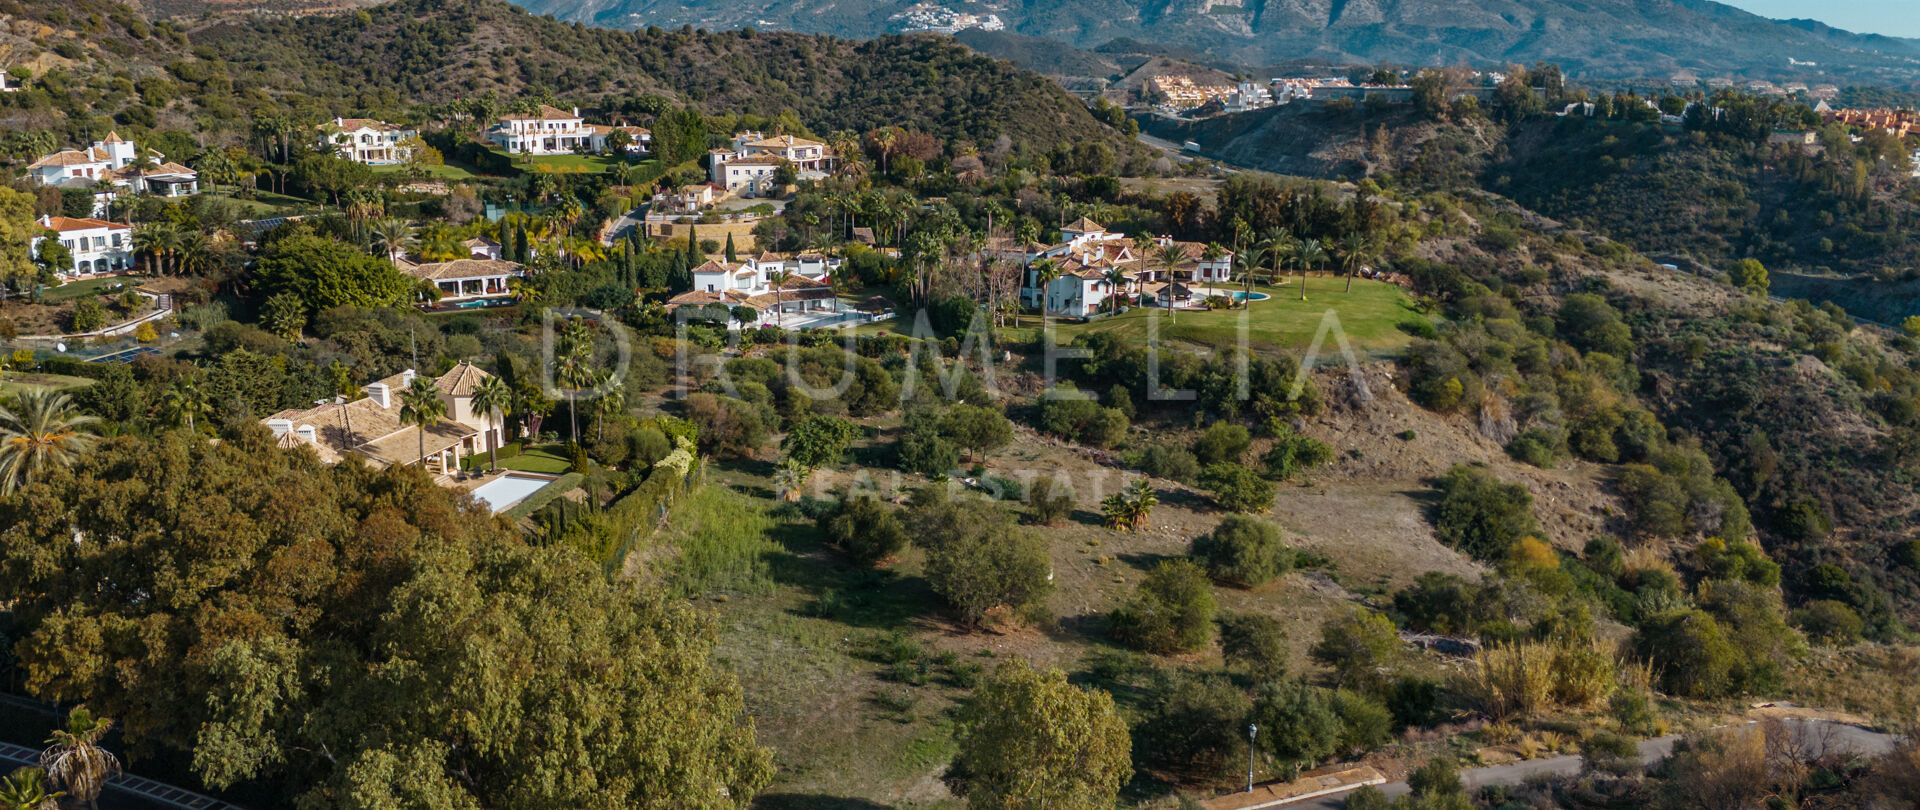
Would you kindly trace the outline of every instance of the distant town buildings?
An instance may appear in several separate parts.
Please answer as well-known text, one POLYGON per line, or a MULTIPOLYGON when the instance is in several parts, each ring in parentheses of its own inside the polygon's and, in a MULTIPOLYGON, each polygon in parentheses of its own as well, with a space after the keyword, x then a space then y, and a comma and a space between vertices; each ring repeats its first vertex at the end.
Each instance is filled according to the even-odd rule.
POLYGON ((887 18, 902 32, 926 31, 947 34, 953 34, 963 30, 976 29, 987 31, 1005 30, 1005 22, 996 14, 976 14, 957 11, 933 3, 921 2, 887 18))

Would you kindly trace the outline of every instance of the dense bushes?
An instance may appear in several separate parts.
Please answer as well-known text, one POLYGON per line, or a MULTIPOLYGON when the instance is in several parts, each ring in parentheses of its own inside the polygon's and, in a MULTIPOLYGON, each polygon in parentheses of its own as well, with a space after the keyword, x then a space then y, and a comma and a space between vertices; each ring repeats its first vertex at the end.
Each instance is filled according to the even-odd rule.
POLYGON ((1039 408, 1039 427, 1047 432, 1074 442, 1097 447, 1112 447, 1124 439, 1128 426, 1128 419, 1120 410, 1101 406, 1095 400, 1079 398, 1062 392, 1055 392, 1042 399, 1039 408))
POLYGON ((1241 515, 1229 515, 1211 533, 1198 537, 1192 542, 1191 553, 1213 579, 1249 588, 1263 585, 1283 575, 1292 567, 1293 553, 1283 542, 1280 529, 1270 522, 1241 515))
POLYGON ((1532 497, 1523 485, 1502 483, 1483 469, 1458 464, 1439 480, 1440 501, 1436 509, 1435 530, 1439 540, 1448 545, 1481 560, 1500 559, 1514 542, 1538 530, 1531 511, 1532 497))
POLYGON ((1223 463, 1210 466, 1202 471, 1199 482, 1201 487, 1213 492, 1216 503, 1222 508, 1233 512, 1252 513, 1264 513, 1272 508, 1275 496, 1275 488, 1273 483, 1261 477, 1243 465, 1223 463))
POLYGON ((845 497, 834 512, 822 516, 821 523, 830 541, 858 563, 868 565, 882 561, 898 553, 906 547, 909 538, 893 509, 871 495, 845 497))
POLYGON ((1116 636, 1130 645, 1146 651, 1164 654, 1195 650, 1204 647, 1212 637, 1215 602, 1207 576, 1200 568, 1187 560, 1176 559, 1159 562, 1139 585, 1131 598, 1111 614, 1110 623, 1116 636))
POLYGON ((954 607, 968 624, 981 624, 994 612, 1003 608, 1028 619, 1038 619, 1051 591, 1052 570, 1045 540, 1033 531, 1015 526, 1011 517, 998 507, 974 503, 961 504, 947 499, 942 488, 931 487, 916 491, 907 524, 913 526, 915 542, 926 549, 925 576, 931 589, 954 607))

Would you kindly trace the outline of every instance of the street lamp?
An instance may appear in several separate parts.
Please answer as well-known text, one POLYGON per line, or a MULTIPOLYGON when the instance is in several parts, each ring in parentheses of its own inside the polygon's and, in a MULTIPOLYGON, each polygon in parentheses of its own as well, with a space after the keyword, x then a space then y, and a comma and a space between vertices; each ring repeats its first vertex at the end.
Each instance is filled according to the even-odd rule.
POLYGON ((1249 724, 1249 761, 1247 777, 1247 792, 1251 793, 1253 789, 1254 773, 1254 757, 1255 755, 1254 742, 1257 735, 1258 728, 1256 724, 1249 724))

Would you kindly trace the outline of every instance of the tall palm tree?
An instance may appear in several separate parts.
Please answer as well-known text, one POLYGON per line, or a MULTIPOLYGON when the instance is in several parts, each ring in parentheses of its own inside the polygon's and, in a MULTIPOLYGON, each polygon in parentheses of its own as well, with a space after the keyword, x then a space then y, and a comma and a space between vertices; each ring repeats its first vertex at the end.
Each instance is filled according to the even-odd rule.
POLYGON ((92 431, 98 419, 78 413, 67 395, 46 389, 34 389, 18 394, 14 408, 0 407, 0 494, 7 494, 38 479, 53 470, 71 466, 82 454, 91 449, 96 439, 92 431))
POLYGON ((579 440, 577 421, 577 396, 580 391, 594 384, 595 377, 592 365, 592 345, 583 322, 575 318, 563 328, 556 346, 556 359, 558 383, 565 387, 569 409, 570 431, 569 440, 577 444, 579 440))
POLYGON ((777 269, 769 273, 768 279, 774 291, 776 320, 779 325, 784 326, 784 311, 782 305, 782 297, 784 287, 790 278, 790 274, 784 269, 777 269))
POLYGON ((196 417, 205 416, 210 410, 210 405, 194 376, 186 376, 176 381, 168 390, 165 396, 164 404, 167 411, 174 419, 183 421, 190 432, 194 432, 196 428, 196 417))
POLYGON ((604 425, 611 417, 624 411, 625 407, 625 396, 620 387, 615 384, 613 373, 611 369, 599 372, 595 378, 595 386, 599 393, 594 403, 596 441, 604 441, 604 425))
POLYGON ((49 747, 40 754, 39 764, 51 781, 86 807, 93 807, 108 780, 120 771, 120 764, 114 755, 99 746, 100 741, 112 726, 112 721, 104 717, 96 717, 83 705, 72 708, 65 728, 55 730, 47 742, 49 747))
POLYGON ((415 242, 411 224, 407 220, 397 217, 382 217, 370 223, 368 229, 370 246, 391 261, 399 260, 415 242))
POLYGON ((1103 279, 1109 286, 1109 294, 1106 302, 1110 310, 1117 310, 1119 305, 1119 294, 1127 281, 1124 273, 1119 267, 1111 267, 1105 273, 1103 279))
POLYGON ((1174 305, 1173 285, 1175 281, 1174 274, 1176 266, 1187 258, 1185 251, 1178 243, 1170 242, 1156 251, 1156 257, 1161 263, 1166 273, 1163 291, 1164 304, 1169 313, 1171 322, 1177 323, 1177 310, 1174 305))
POLYGON ((426 465, 424 447, 425 433, 447 416, 447 408, 434 381, 424 375, 417 375, 401 395, 402 405, 399 421, 417 428, 418 457, 424 470, 426 465))
POLYGON ((497 470, 496 414, 504 414, 512 409, 514 397, 511 390, 500 377, 489 375, 478 384, 472 394, 471 408, 485 415, 488 428, 488 447, 490 468, 497 470))
POLYGON ((45 771, 36 766, 23 766, 15 770, 7 777, 0 780, 0 810, 59 810, 59 799, 64 796, 63 792, 49 791, 50 785, 45 771))
POLYGON ((1268 254, 1269 248, 1260 243, 1246 249, 1244 253, 1238 257, 1242 268, 1243 284, 1246 294, 1246 299, 1250 302, 1253 283, 1253 270, 1263 262, 1268 254))
POLYGON ((1351 292, 1352 283, 1358 267, 1365 262, 1370 251, 1370 243, 1365 235, 1357 231, 1346 234, 1341 243, 1341 263, 1346 275, 1346 292, 1351 292))
POLYGON ((1282 280, 1282 264, 1292 250, 1294 241, 1291 233, 1284 228, 1276 227, 1266 231, 1260 244, 1264 245, 1268 252, 1268 257, 1272 262, 1272 284, 1279 285, 1282 280))
POLYGON ((1325 257, 1326 253, 1320 240, 1316 238, 1310 238, 1301 242, 1298 249, 1298 261, 1301 271, 1301 301, 1307 301, 1305 282, 1308 273, 1312 271, 1325 257))
POLYGON ((1062 268, 1056 260, 1048 258, 1037 261, 1032 266, 1036 281, 1041 293, 1040 302, 1043 330, 1044 335, 1048 322, 1048 291, 1051 284, 1062 276, 1062 268))

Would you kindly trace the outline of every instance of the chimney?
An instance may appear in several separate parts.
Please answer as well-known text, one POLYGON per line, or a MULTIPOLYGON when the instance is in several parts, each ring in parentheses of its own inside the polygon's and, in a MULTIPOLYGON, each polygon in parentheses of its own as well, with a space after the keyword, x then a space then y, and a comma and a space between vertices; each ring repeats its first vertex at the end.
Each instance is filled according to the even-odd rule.
POLYGON ((401 386, 404 388, 411 386, 416 376, 416 372, 410 368, 403 371, 401 377, 401 386))
POLYGON ((317 443, 317 437, 316 430, 313 425, 304 424, 297 427, 295 431, 299 438, 303 441, 309 443, 317 443))
POLYGON ((293 430, 293 426, 291 420, 282 418, 268 419, 266 423, 276 439, 293 430))
POLYGON ((384 383, 371 383, 366 388, 369 395, 381 409, 387 409, 391 407, 389 387, 384 383))

